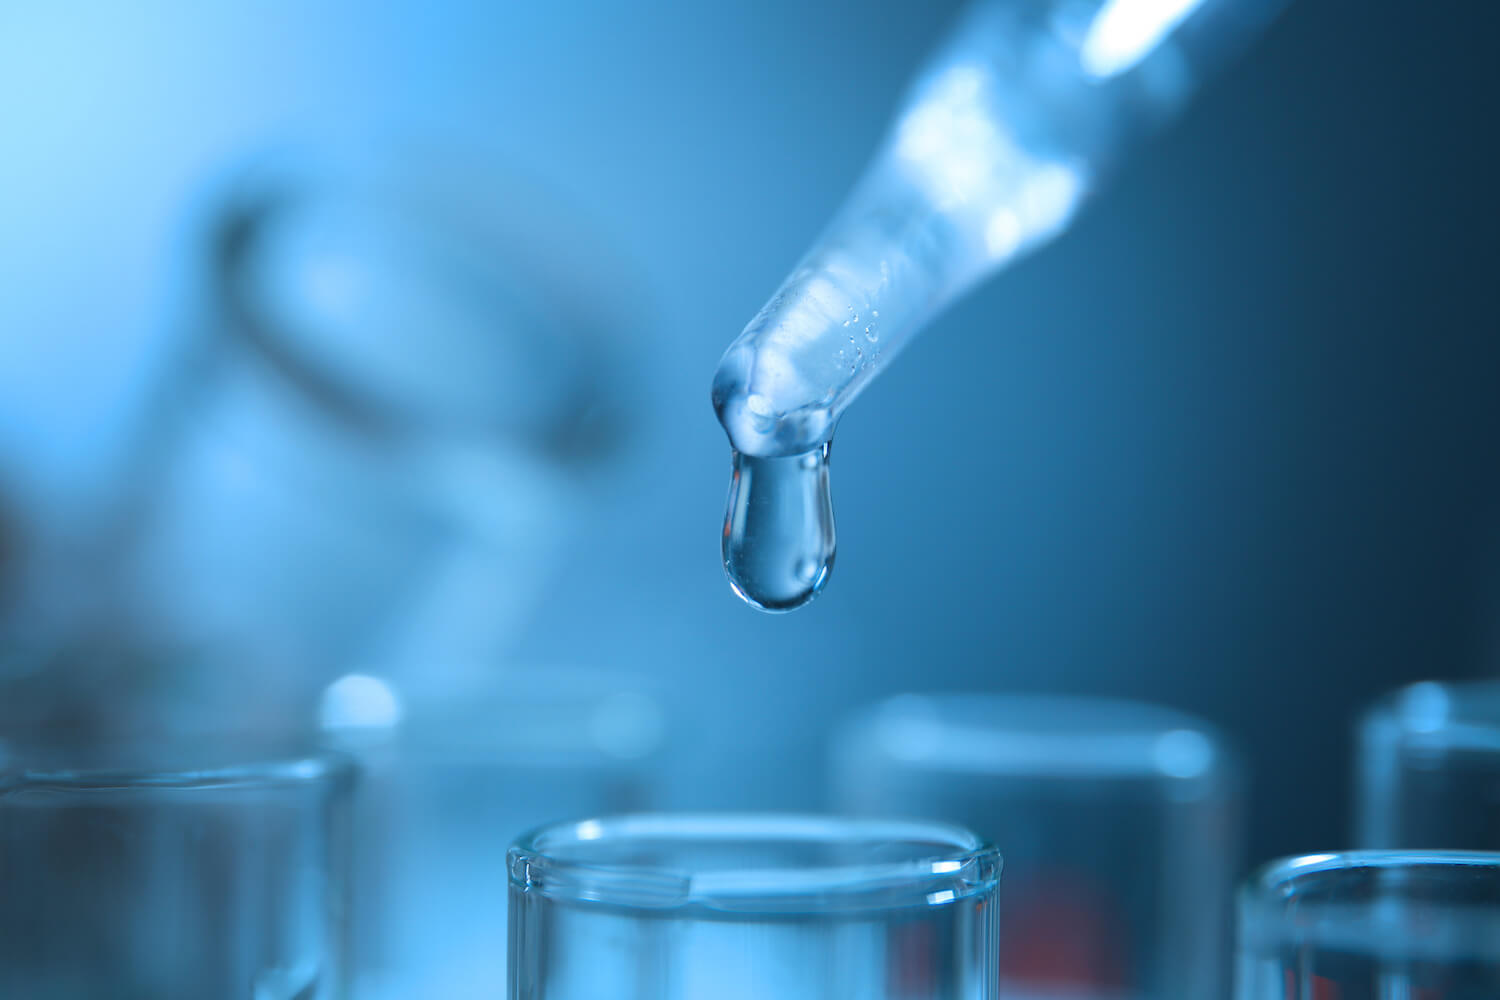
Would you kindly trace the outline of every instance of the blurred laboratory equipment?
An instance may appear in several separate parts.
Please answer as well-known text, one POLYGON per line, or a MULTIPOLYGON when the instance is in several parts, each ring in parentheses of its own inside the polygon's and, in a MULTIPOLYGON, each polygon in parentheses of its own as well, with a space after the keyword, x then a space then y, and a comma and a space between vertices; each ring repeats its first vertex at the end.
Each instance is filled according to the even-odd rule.
POLYGON ((1435 852, 1357 851, 1282 859, 1263 868, 1242 886, 1238 908, 1238 952, 1236 1000, 1396 1000, 1486 1000, 1500 995, 1500 853, 1443 851, 1435 852))
MULTIPOLYGON (((625 290, 605 249, 546 194, 475 156, 425 150, 356 159, 287 155, 242 171, 207 203, 201 279, 139 423, 126 493, 109 528, 88 586, 111 586, 90 633, 114 649, 189 651, 251 704, 312 716, 320 689, 340 674, 363 669, 443 691, 482 686, 546 591, 551 572, 598 484, 588 478, 622 440, 621 367, 613 363, 625 290)), ((204 682, 167 673, 154 689, 121 691, 90 656, 75 656, 65 668, 91 671, 118 711, 169 697, 167 687, 204 682)))
POLYGON ((510 850, 510 1000, 824 1000, 831 997, 877 1000, 995 1000, 996 892, 1001 862, 995 850, 967 831, 943 824, 780 815, 635 815, 557 824, 522 836, 510 850))
POLYGON ((206 998, 257 1000, 339 1000, 346 995, 348 856, 353 765, 342 757, 293 746, 245 746, 225 740, 69 745, 54 733, 38 741, 0 741, 0 995, 28 1000, 206 998))
POLYGON ((833 791, 836 807, 858 815, 910 815, 962 823, 996 844, 1007 860, 1001 922, 1000 969, 1005 997, 1083 1000, 1195 1000, 1223 994, 1228 985, 1229 907, 1240 850, 1241 775, 1218 734, 1195 718, 1156 705, 1072 696, 899 695, 858 713, 836 733, 833 749, 833 791))
POLYGON ((370 675, 348 675, 330 685, 322 699, 322 725, 329 742, 362 762, 362 779, 356 802, 353 935, 355 995, 362 1000, 432 997, 448 1000, 488 1000, 503 995, 506 981, 506 847, 522 831, 556 818, 643 809, 651 804, 651 763, 663 740, 663 718, 656 700, 625 676, 539 668, 509 671, 496 691, 463 700, 430 696, 406 699, 394 685, 370 675))
POLYGON ((834 547, 826 453, 840 415, 916 333, 971 285, 1066 230, 1077 209, 1132 147, 1180 108, 1206 78, 1252 40, 1283 4, 1277 0, 980 0, 918 77, 883 144, 831 224, 724 355, 713 380, 712 403, 733 447, 733 473, 722 549, 733 588, 760 610, 786 611, 810 601, 826 581, 834 547), (784 503, 801 492, 780 488, 777 462, 799 456, 823 458, 817 506, 829 516, 800 518, 804 533, 784 531, 784 518, 746 516, 760 505, 784 503))
POLYGON ((1356 845, 1363 848, 1500 850, 1500 682, 1484 681, 1442 683, 1428 681, 1410 685, 1385 697, 1365 712, 1358 727, 1356 755, 1356 845))

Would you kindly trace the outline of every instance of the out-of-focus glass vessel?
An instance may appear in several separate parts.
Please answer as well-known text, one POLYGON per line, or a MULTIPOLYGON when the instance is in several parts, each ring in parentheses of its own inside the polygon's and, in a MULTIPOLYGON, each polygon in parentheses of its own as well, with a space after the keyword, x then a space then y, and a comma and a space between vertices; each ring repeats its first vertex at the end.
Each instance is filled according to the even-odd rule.
POLYGON ((1228 984, 1229 904, 1240 853, 1241 775, 1220 737, 1200 720, 1166 708, 1127 701, 1063 697, 947 694, 897 696, 859 713, 838 732, 832 753, 836 806, 856 814, 912 815, 960 822, 995 842, 1006 858, 1000 961, 1004 996, 1018 998, 1194 1000, 1222 994, 1228 984))
POLYGON ((491 694, 463 699, 430 696, 404 699, 395 686, 371 676, 349 675, 332 684, 323 697, 322 724, 328 741, 359 759, 364 769, 356 809, 353 930, 356 995, 362 1000, 438 997, 448 1000, 489 1000, 503 995, 506 981, 506 848, 523 830, 556 818, 644 808, 652 802, 652 765, 665 735, 659 703, 627 676, 560 670, 551 667, 507 672, 491 694))
POLYGON ((0 740, 0 997, 30 1000, 205 998, 211 1000, 335 1000, 345 998, 352 765, 339 756, 282 746, 240 746, 221 739, 76 746, 53 735, 34 741, 0 740))
POLYGON ((510 850, 510 1000, 995 1000, 996 899, 1000 862, 994 849, 966 830, 935 823, 733 814, 729 815, 637 815, 559 824, 522 836, 510 850))
POLYGON ((1236 1000, 1484 1000, 1500 995, 1500 853, 1357 851, 1284 859, 1266 866, 1244 884, 1239 900, 1236 1000))
POLYGON ((1365 848, 1443 848, 1500 851, 1500 682, 1477 681, 1464 683, 1424 682, 1408 686, 1380 700, 1363 715, 1357 733, 1356 764, 1356 845, 1365 848))
POLYGON ((112 713, 146 710, 213 683, 234 691, 235 713, 312 717, 322 687, 344 673, 363 670, 399 678, 405 689, 483 686, 546 591, 553 570, 598 484, 590 478, 622 439, 622 316, 639 315, 618 267, 595 237, 552 198, 470 150, 281 156, 240 172, 205 204, 179 324, 138 418, 119 503, 76 563, 72 600, 88 609, 70 628, 71 647, 50 663, 8 671, 90 673, 72 687, 80 695, 94 689, 112 713), (121 670, 125 650, 152 665, 121 670), (174 669, 189 662, 213 681, 174 669))

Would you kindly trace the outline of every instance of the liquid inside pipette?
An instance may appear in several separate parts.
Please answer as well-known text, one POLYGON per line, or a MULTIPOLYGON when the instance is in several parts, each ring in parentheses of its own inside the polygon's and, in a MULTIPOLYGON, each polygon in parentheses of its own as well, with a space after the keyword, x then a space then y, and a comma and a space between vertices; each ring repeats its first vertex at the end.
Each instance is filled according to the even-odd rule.
POLYGON ((821 591, 832 570, 836 541, 829 478, 829 445, 825 443, 812 451, 788 457, 761 458, 733 451, 733 471, 723 532, 722 553, 725 568, 735 594, 759 610, 776 613, 794 610, 808 603, 821 591))
POLYGON ((918 331, 963 291, 1065 231, 1081 204, 1137 141, 1177 111, 1207 74, 1249 41, 1284 0, 981 0, 963 18, 952 38, 919 75, 886 140, 828 228, 726 352, 715 375, 711 399, 737 455, 723 542, 725 564, 735 591, 760 610, 787 611, 806 603, 825 582, 833 550, 832 511, 827 499, 826 444, 845 409, 918 331), (850 325, 869 315, 864 342, 850 325))

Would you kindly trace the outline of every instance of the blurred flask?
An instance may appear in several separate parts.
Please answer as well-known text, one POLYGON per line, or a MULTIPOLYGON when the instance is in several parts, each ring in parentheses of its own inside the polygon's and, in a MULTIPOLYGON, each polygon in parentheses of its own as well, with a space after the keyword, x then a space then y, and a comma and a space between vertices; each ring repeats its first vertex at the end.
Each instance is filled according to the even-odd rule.
POLYGON ((619 443, 619 365, 614 364, 623 292, 597 241, 543 194, 474 158, 428 152, 333 163, 278 160, 244 175, 213 207, 202 257, 207 269, 141 424, 126 496, 111 527, 106 564, 115 568, 101 644, 116 647, 188 649, 262 702, 313 713, 320 689, 344 671, 377 669, 411 686, 452 689, 483 684, 545 590, 565 541, 584 512, 585 478, 619 443))
POLYGON ((962 823, 994 842, 1007 861, 1002 899, 1000 964, 1003 995, 1016 1000, 1193 1000, 1222 995, 1228 986, 1228 909, 1239 852, 1240 776, 1217 735, 1200 721, 1166 708, 1124 701, 1061 696, 901 695, 861 712, 840 730, 833 750, 836 805, 859 814, 909 815, 962 823))
POLYGON ((369 675, 348 675, 329 685, 322 698, 322 724, 328 741, 362 761, 364 773, 356 805, 357 827, 354 908, 356 996, 359 1000, 488 1000, 506 995, 507 845, 525 829, 554 819, 649 807, 653 763, 663 739, 663 717, 657 701, 622 675, 533 668, 503 675, 490 695, 468 699, 405 697, 392 684, 369 675))
POLYGON ((1363 715, 1357 733, 1357 814, 1356 845, 1363 848, 1500 850, 1500 682, 1477 681, 1462 683, 1421 682, 1401 689, 1380 700, 1363 715))
POLYGON ((300 747, 239 744, 224 739, 100 743, 91 733, 81 745, 52 732, 39 740, 0 740, 0 995, 10 1000, 163 1000, 342 1000, 346 997, 349 834, 353 765, 345 758, 300 747))

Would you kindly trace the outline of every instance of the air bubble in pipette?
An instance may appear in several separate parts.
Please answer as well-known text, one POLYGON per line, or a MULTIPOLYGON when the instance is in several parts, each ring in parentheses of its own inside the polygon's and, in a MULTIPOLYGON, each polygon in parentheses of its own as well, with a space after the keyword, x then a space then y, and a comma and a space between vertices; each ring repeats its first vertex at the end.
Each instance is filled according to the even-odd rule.
POLYGON ((801 608, 821 591, 831 573, 836 541, 829 478, 828 443, 811 451, 789 457, 763 458, 733 453, 734 466, 723 533, 723 562, 736 595, 759 610, 776 613, 801 608))

